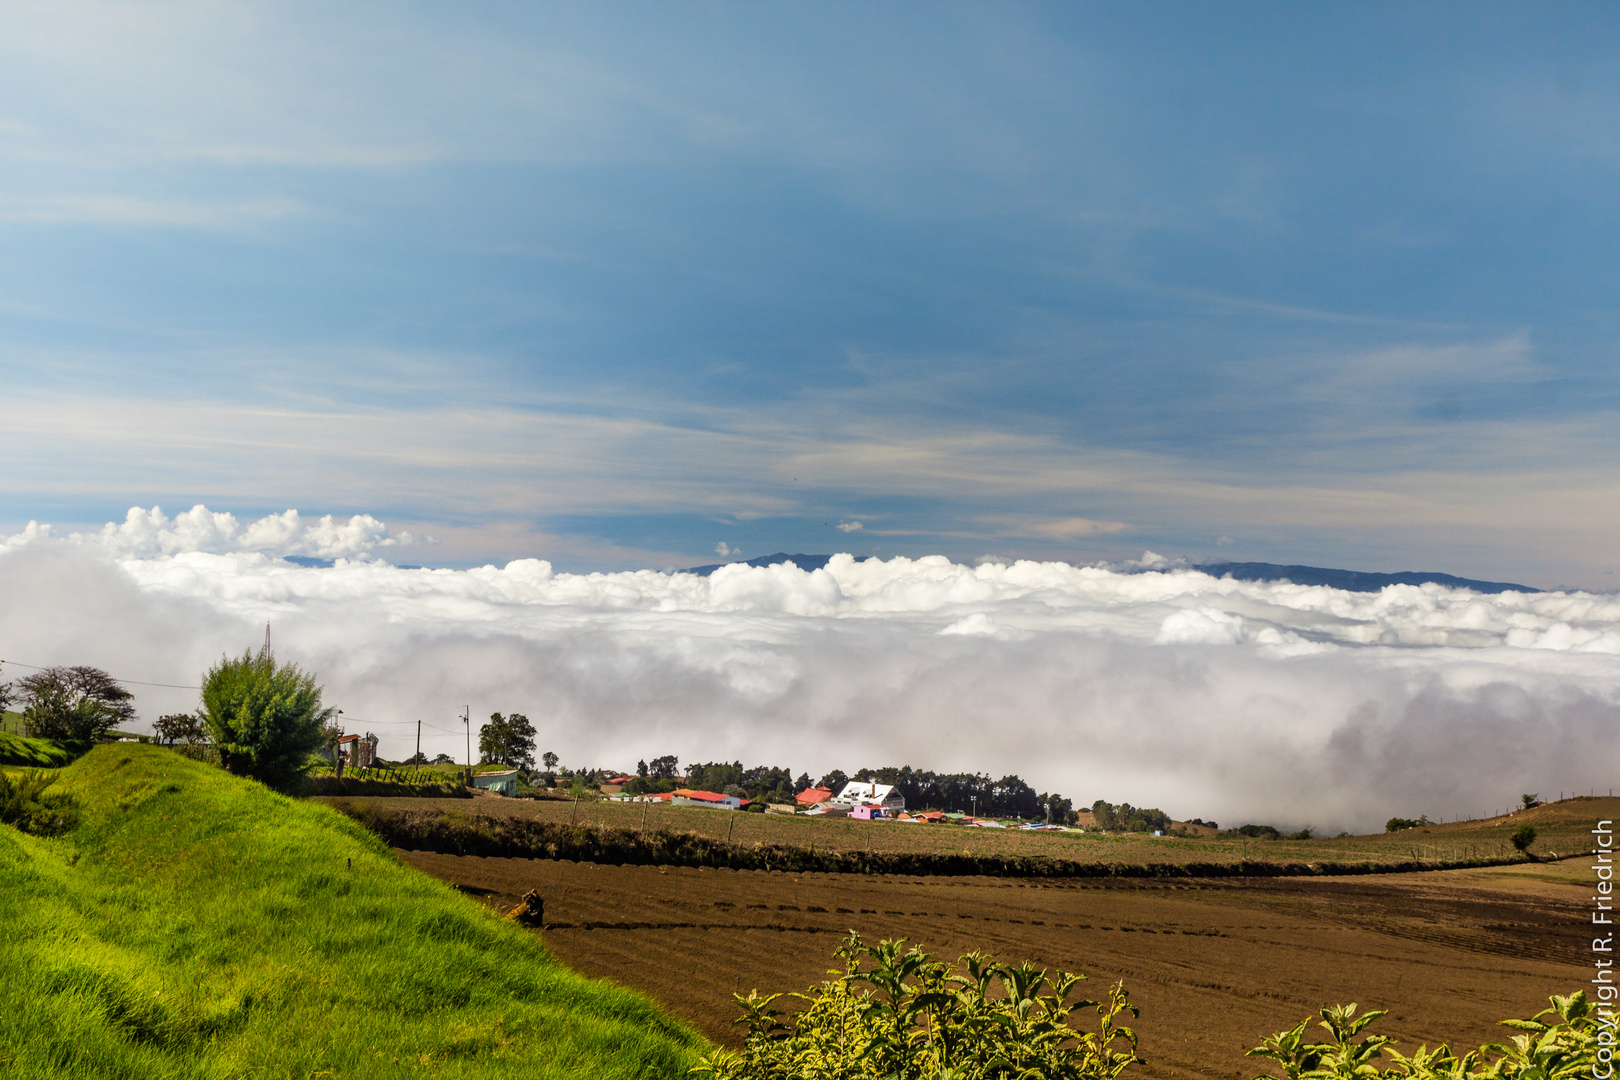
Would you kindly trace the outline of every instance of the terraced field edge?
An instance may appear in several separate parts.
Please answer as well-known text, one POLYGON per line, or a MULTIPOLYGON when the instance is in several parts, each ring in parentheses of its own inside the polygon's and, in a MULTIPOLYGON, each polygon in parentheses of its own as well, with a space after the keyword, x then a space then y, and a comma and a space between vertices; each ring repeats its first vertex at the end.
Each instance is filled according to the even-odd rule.
POLYGON ((420 811, 385 808, 333 798, 328 804, 357 821, 392 847, 454 855, 554 859, 622 865, 660 865, 801 872, 934 876, 1203 878, 1366 875, 1513 865, 1534 861, 1526 856, 1448 860, 1406 860, 1390 862, 1278 862, 1266 861, 1158 863, 1102 863, 1051 858, 962 853, 842 851, 766 843, 733 843, 685 831, 629 829, 595 825, 568 825, 525 818, 470 815, 434 810, 420 811))

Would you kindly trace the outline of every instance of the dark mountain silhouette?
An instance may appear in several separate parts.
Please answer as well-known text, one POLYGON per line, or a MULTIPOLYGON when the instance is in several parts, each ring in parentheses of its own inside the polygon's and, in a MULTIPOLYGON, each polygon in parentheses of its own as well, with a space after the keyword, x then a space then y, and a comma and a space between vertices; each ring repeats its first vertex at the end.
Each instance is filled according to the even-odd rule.
MULTIPOLYGON (((1465 588, 1476 592, 1493 594, 1511 591, 1530 593, 1542 591, 1521 584, 1475 580, 1437 572, 1412 572, 1382 573, 1318 567, 1251 562, 1225 562, 1200 565, 1193 568, 1216 577, 1230 576, 1240 581, 1287 581, 1300 585, 1323 586, 1358 592, 1376 592, 1388 585, 1436 583, 1452 588, 1465 588)), ((825 567, 831 555, 790 554, 779 552, 741 562, 744 566, 765 567, 782 563, 790 563, 808 572, 825 567)), ((689 568, 683 572, 707 577, 725 564, 718 563, 689 568)))
MULTIPOLYGON (((831 554, 815 555, 779 553, 743 561, 739 564, 755 567, 766 567, 782 563, 791 563, 806 572, 824 568, 831 557, 831 554)), ((733 565, 737 563, 724 563, 693 567, 679 572, 689 573, 701 576, 708 576, 724 565, 733 565)), ((857 557, 855 561, 864 561, 866 557, 857 557)))
POLYGON ((1436 572, 1416 572, 1380 573, 1295 565, 1286 565, 1256 562, 1227 562, 1200 565, 1194 568, 1216 577, 1230 576, 1239 581, 1287 581, 1298 585, 1324 586, 1358 592, 1376 592, 1388 585, 1436 583, 1453 588, 1462 588, 1481 593, 1501 593, 1511 591, 1530 593, 1542 591, 1519 584, 1474 580, 1436 572))

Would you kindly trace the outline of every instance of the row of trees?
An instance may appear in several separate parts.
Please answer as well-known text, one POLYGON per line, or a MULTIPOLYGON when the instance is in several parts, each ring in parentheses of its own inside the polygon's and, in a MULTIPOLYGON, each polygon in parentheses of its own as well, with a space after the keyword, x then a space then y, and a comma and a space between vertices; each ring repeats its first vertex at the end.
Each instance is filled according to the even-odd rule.
POLYGON ((1015 774, 996 779, 987 774, 969 773, 941 774, 909 767, 864 768, 851 776, 836 768, 815 781, 808 773, 793 774, 789 768, 768 766, 745 767, 740 761, 692 764, 683 771, 675 754, 638 762, 637 775, 625 789, 632 794, 667 791, 681 785, 759 800, 792 802, 797 793, 815 785, 837 791, 852 780, 892 785, 904 796, 908 807, 1072 824, 1077 818, 1071 800, 1057 794, 1037 791, 1015 774))
MULTIPOLYGON (((321 745, 323 728, 335 711, 321 706, 321 691, 313 675, 292 664, 278 664, 268 649, 222 659, 204 674, 198 713, 164 715, 153 726, 167 743, 208 741, 217 749, 222 764, 231 772, 256 778, 272 786, 284 787, 304 773, 310 754, 321 745)), ((90 666, 56 666, 38 671, 0 689, 0 705, 22 704, 25 727, 31 735, 67 743, 85 744, 101 739, 118 726, 135 721, 133 694, 106 672, 90 666)))

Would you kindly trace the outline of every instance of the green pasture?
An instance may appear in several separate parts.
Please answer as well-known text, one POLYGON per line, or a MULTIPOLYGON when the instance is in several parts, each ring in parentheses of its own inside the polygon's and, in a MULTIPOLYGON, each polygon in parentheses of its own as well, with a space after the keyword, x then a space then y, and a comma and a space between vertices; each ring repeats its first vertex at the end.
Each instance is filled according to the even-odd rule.
POLYGON ((0 765, 39 768, 57 768, 67 765, 74 755, 57 743, 43 739, 25 738, 17 734, 0 733, 0 765))
POLYGON ((632 992, 573 974, 554 960, 535 935, 396 860, 377 838, 325 806, 290 799, 160 747, 110 743, 61 769, 59 785, 82 801, 83 819, 77 830, 51 840, 0 829, 0 1064, 4 1077, 560 1077, 674 1077, 682 1075, 704 1046, 696 1035, 632 992))

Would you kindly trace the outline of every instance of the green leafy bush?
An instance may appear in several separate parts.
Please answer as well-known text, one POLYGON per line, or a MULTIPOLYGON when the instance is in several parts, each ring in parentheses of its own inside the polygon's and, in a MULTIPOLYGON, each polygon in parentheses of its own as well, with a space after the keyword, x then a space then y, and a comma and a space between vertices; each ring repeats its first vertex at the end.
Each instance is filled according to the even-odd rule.
POLYGON ((14 777, 0 771, 0 822, 37 835, 52 835, 73 829, 79 822, 78 802, 68 793, 47 791, 55 782, 55 776, 36 770, 28 770, 14 777))
POLYGON ((1397 817, 1393 817, 1386 822, 1386 832, 1391 833, 1434 824, 1424 815, 1417 819, 1408 819, 1397 817))
POLYGON ((256 778, 271 787, 290 788, 308 771, 310 755, 323 744, 323 727, 334 711, 321 708, 321 690, 312 676, 292 664, 278 664, 268 651, 249 652, 238 658, 224 658, 204 675, 202 693, 203 717, 222 764, 229 772, 256 778))
POLYGON ((1139 1060, 1134 1029, 1117 1023, 1122 1014, 1139 1015, 1120 985, 1112 987, 1105 1001, 1069 1000, 1085 976, 1063 972, 1052 975, 1026 961, 1016 966, 998 963, 978 951, 963 957, 953 966, 897 939, 869 947, 853 932, 836 953, 844 961, 845 973, 797 997, 806 1003, 804 1010, 788 1015, 772 1006, 782 995, 736 995, 749 1033, 741 1053, 718 1049, 693 1066, 692 1074, 720 1080, 847 1080, 869 1077, 915 1080, 1040 1077, 1044 1080, 1112 1080, 1139 1060), (1071 1022, 1088 1009, 1099 1017, 1096 1031, 1085 1031, 1071 1022))
MULTIPOLYGON (((1551 996, 1551 1006, 1527 1020, 1506 1020, 1503 1025, 1521 1032, 1508 1044, 1490 1043, 1457 1057, 1446 1044, 1431 1051, 1424 1045, 1410 1058, 1391 1048, 1392 1038, 1381 1035, 1356 1036, 1388 1011, 1375 1009, 1357 1016, 1355 1003, 1322 1008, 1320 1025, 1331 1035, 1327 1042, 1307 1042, 1305 1035, 1310 1017, 1289 1031, 1277 1033, 1245 1055, 1273 1060, 1286 1080, 1529 1080, 1569 1080, 1596 1075, 1599 1023, 1583 990, 1566 997, 1551 996), (1378 1067, 1385 1055, 1391 1060, 1388 1068, 1378 1067)), ((1276 1080, 1275 1075, 1261 1074, 1254 1080, 1276 1080)))

